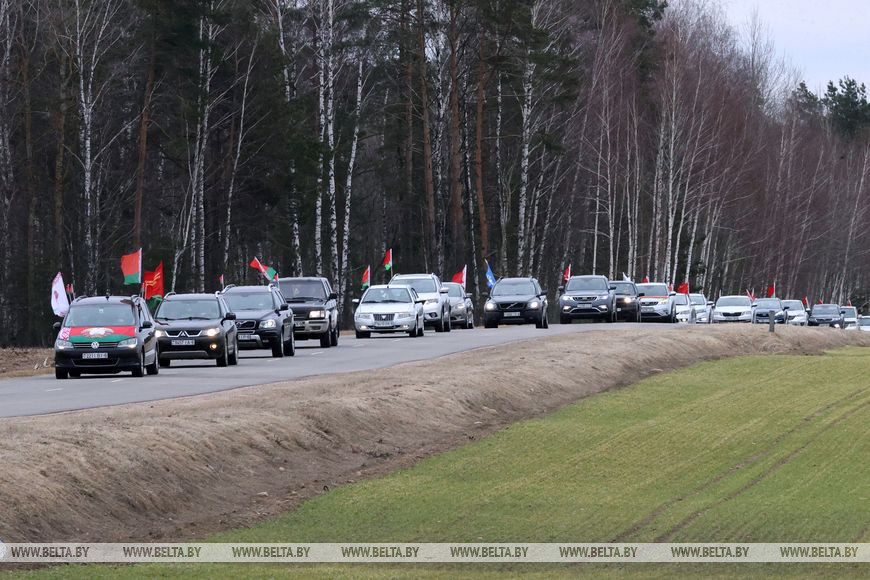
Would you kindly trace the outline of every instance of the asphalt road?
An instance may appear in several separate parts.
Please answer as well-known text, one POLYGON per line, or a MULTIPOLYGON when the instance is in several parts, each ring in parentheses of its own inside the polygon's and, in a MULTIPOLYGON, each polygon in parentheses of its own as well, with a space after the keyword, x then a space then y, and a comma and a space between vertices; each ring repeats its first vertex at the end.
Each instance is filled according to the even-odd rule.
MULTIPOLYGON (((92 375, 76 379, 56 380, 52 375, 0 380, 0 418, 26 416, 189 396, 324 374, 351 372, 386 367, 405 362, 428 359, 473 349, 528 339, 594 330, 612 330, 636 327, 636 323, 592 324, 552 325, 546 330, 536 329, 532 326, 502 327, 495 329, 454 330, 450 333, 440 334, 427 330, 423 338, 412 339, 404 335, 384 335, 362 340, 349 336, 341 336, 338 347, 322 349, 317 341, 298 341, 296 356, 274 359, 267 350, 242 350, 238 366, 219 368, 212 361, 174 361, 171 367, 161 369, 159 375, 134 378, 128 373, 113 375, 92 375)), ((666 329, 676 326, 662 324, 643 327, 666 329)))

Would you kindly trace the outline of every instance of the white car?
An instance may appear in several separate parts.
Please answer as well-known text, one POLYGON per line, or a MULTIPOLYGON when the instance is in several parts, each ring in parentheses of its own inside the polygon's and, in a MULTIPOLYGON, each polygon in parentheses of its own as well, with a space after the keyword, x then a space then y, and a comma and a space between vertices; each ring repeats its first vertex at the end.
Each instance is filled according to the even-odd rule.
POLYGON ((712 322, 712 307, 714 303, 707 300, 703 294, 694 293, 696 294, 690 294, 689 297, 695 311, 695 315, 696 323, 705 324, 712 322))
POLYGON ((642 322, 651 321, 663 321, 671 323, 676 322, 676 312, 673 302, 674 292, 670 291, 668 285, 663 283, 644 283, 637 285, 639 300, 641 307, 641 316, 642 322))
POLYGON ((360 299, 354 299, 353 303, 358 305, 354 314, 354 324, 357 338, 370 338, 372 333, 386 333, 405 332, 411 337, 423 336, 424 324, 423 299, 410 287, 403 285, 376 285, 368 288, 360 299))
POLYGON ((798 300, 784 300, 782 303, 787 315, 787 325, 807 326, 807 317, 808 317, 806 309, 802 301, 798 300))
POLYGON ((858 326, 858 317, 857 308, 849 306, 840 308, 843 315, 843 321, 844 325, 843 328, 847 330, 857 330, 858 326))
POLYGON ((721 296, 716 302, 713 312, 713 323, 727 323, 732 322, 751 323, 753 319, 753 307, 751 299, 747 296, 741 295, 721 296))
POLYGON ((858 329, 866 332, 870 332, 870 316, 861 316, 858 321, 858 329))
POLYGON ((676 321, 682 323, 690 323, 694 324, 696 321, 695 311, 688 294, 678 293, 672 296, 672 300, 676 321))
POLYGON ((433 326, 437 332, 450 332, 451 328, 450 318, 451 314, 451 307, 447 288, 443 286, 438 276, 431 274, 407 274, 403 275, 395 275, 390 281, 389 286, 405 285, 413 288, 423 301, 424 321, 426 326, 433 326))

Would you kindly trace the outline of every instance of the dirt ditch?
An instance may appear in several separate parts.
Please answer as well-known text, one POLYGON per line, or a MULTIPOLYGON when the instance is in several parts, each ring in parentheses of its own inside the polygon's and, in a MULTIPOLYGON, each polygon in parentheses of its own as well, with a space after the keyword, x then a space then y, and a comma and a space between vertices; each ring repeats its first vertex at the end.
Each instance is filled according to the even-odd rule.
POLYGON ((188 398, 28 418, 0 420, 0 538, 6 541, 102 541, 187 539, 260 520, 342 484, 379 475, 485 435, 509 423, 549 412, 595 392, 633 383, 644 376, 724 356, 765 353, 811 354, 850 343, 870 346, 870 337, 861 333, 792 328, 779 329, 774 336, 761 327, 696 327, 678 331, 655 329, 578 333, 489 348, 378 370, 305 379, 188 398))

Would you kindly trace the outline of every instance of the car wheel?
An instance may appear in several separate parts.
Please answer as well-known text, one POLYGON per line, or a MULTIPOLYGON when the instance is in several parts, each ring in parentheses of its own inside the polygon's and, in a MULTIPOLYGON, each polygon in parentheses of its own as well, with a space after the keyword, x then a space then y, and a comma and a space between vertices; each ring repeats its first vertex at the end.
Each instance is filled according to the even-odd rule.
POLYGON ((295 346, 295 335, 291 333, 290 339, 284 345, 284 354, 287 356, 295 356, 296 349, 295 346))
POLYGON ((452 324, 449 312, 446 316, 446 328, 445 332, 451 332, 452 328, 452 324))
POLYGON ((60 380, 64 380, 68 378, 68 371, 64 369, 55 368, 55 373, 56 379, 60 380))
POLYGON ((339 330, 337 324, 336 324, 330 336, 330 345, 333 347, 337 347, 338 343, 339 334, 339 330))
POLYGON ((543 329, 548 329, 549 327, 548 317, 547 317, 545 313, 543 320, 543 329))
POLYGON ((332 335, 331 329, 328 329, 326 333, 323 334, 320 338, 320 348, 329 348, 331 345, 331 333, 332 335))
POLYGON ((474 327, 474 319, 472 314, 467 320, 465 328, 468 329, 473 329, 474 327))
POLYGON ((356 330, 355 333, 357 339, 367 339, 371 337, 371 333, 369 332, 360 331, 356 330))
POLYGON ((216 365, 219 367, 227 367, 229 363, 229 356, 228 352, 229 346, 227 342, 225 341, 221 355, 216 359, 216 365))
POLYGON ((442 314, 441 319, 436 323, 435 328, 436 332, 440 333, 441 332, 445 332, 446 330, 446 325, 444 320, 443 313, 442 314))
POLYGON ((413 329, 409 330, 407 334, 408 334, 409 337, 414 338, 419 337, 418 326, 415 322, 415 325, 413 329))
POLYGON ((232 354, 229 357, 229 364, 233 366, 238 365, 238 342, 236 339, 234 342, 232 354))
POLYGON ((271 347, 272 351, 272 356, 275 358, 282 358, 284 355, 284 344, 280 337, 274 341, 271 347))
POLYGON ((162 367, 170 367, 171 365, 171 359, 161 358, 159 360, 159 365, 162 367))
POLYGON ((159 363, 156 353, 153 363, 146 366, 146 370, 148 375, 157 375, 159 372, 159 363))
POLYGON ((138 378, 143 377, 145 373, 144 364, 144 352, 139 355, 138 365, 132 372, 132 376, 138 378))

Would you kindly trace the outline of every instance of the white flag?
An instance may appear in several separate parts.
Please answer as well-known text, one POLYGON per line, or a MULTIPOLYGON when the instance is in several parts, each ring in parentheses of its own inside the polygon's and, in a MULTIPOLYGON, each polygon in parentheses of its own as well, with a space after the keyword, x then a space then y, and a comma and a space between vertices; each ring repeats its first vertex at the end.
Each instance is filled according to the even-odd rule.
POLYGON ((51 304, 54 314, 58 316, 64 316, 68 311, 70 306, 61 272, 58 272, 53 281, 51 291, 51 304))

